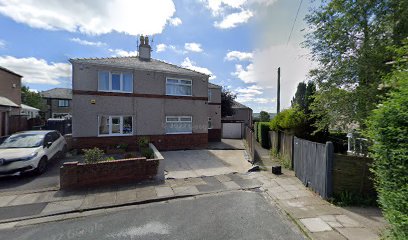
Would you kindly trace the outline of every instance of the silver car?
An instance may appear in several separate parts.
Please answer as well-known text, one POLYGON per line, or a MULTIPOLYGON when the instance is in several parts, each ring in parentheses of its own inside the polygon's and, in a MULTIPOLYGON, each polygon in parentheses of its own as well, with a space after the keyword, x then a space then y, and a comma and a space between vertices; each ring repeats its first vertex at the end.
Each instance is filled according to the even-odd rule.
POLYGON ((45 130, 43 131, 27 131, 16 133, 8 137, 0 146, 0 175, 8 175, 26 172, 29 171, 35 171, 41 174, 47 170, 47 165, 49 161, 55 158, 64 156, 67 149, 67 144, 63 136, 59 132, 50 130, 45 130))

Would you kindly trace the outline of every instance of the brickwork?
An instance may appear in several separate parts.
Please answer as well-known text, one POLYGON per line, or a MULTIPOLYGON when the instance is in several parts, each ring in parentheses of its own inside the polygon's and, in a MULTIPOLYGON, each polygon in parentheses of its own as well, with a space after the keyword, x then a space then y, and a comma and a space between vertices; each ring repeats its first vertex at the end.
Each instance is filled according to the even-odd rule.
POLYGON ((157 176, 159 164, 159 159, 133 158, 134 159, 127 159, 112 161, 110 161, 88 164, 73 162, 64 163, 60 170, 60 189, 75 189, 89 187, 107 186, 108 185, 140 182, 144 180, 152 180, 157 176))
POLYGON ((148 137, 152 143, 156 146, 158 150, 172 150, 195 149, 200 149, 207 148, 208 144, 208 133, 194 133, 192 134, 182 134, 162 135, 140 136, 126 136, 104 137, 83 137, 73 138, 73 148, 78 149, 84 149, 96 147, 103 149, 106 149, 123 143, 128 145, 129 149, 137 149, 138 145, 137 144, 139 137, 148 137))
POLYGON ((217 142, 221 141, 221 129, 208 129, 208 141, 211 142, 217 142))

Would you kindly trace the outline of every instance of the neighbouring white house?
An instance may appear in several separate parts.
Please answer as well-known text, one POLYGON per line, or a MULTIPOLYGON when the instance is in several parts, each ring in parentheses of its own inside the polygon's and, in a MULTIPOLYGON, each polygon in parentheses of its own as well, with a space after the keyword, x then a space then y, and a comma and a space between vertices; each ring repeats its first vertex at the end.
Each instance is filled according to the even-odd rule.
POLYGON ((20 114, 23 115, 27 116, 27 119, 35 118, 39 116, 39 112, 40 110, 36 108, 23 104, 21 104, 21 109, 20 114))

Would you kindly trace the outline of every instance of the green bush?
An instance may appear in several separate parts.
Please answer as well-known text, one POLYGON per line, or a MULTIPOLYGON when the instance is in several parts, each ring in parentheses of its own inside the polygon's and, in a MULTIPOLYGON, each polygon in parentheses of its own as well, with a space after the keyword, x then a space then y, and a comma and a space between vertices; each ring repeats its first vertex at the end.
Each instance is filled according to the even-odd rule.
POLYGON ((104 159, 104 151, 96 147, 92 149, 82 149, 82 150, 84 153, 84 157, 85 163, 94 163, 105 160, 104 159))
POLYGON ((255 139, 258 143, 259 142, 258 135, 258 123, 260 122, 255 122, 254 125, 254 129, 255 139))
POLYGON ((269 122, 259 122, 257 125, 258 129, 257 130, 257 136, 258 142, 260 142, 263 148, 268 148, 270 147, 269 138, 269 134, 270 126, 269 122))
POLYGON ((307 119, 307 118, 304 112, 297 107, 291 107, 293 108, 286 109, 281 112, 274 117, 270 122, 270 126, 271 130, 276 131, 281 131, 291 129, 296 129, 303 128, 307 119))
POLYGON ((139 150, 141 151, 141 155, 144 157, 146 157, 146 159, 150 159, 154 158, 154 152, 151 148, 147 147, 143 147, 139 150))
POLYGON ((150 141, 148 137, 140 137, 138 140, 138 144, 140 149, 143 148, 149 147, 148 146, 150 141))
POLYGON ((391 226, 391 237, 394 239, 408 239, 408 72, 400 71, 400 78, 399 86, 390 94, 388 99, 381 104, 376 110, 374 110, 367 123, 368 128, 367 134, 373 142, 371 149, 374 159, 372 170, 375 176, 375 183, 377 191, 379 195, 379 202, 385 217, 389 222, 391 226))

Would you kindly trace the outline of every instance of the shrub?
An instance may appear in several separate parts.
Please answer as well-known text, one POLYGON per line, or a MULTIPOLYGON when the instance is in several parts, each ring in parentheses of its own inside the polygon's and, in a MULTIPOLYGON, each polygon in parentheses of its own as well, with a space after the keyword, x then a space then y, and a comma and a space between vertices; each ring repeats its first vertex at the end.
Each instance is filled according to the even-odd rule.
POLYGON ((105 160, 104 159, 104 151, 96 147, 92 149, 83 149, 84 155, 85 163, 94 163, 105 160))
POLYGON ((117 147, 119 149, 127 150, 126 149, 128 148, 128 144, 124 143, 120 143, 122 144, 118 144, 117 147))
POLYGON ((302 111, 297 107, 293 107, 293 108, 286 109, 281 112, 278 114, 271 120, 270 125, 271 130, 276 131, 281 131, 291 129, 298 129, 304 127, 305 123, 307 119, 305 113, 302 111))
POLYGON ((259 122, 255 122, 254 124, 254 128, 255 140, 259 142, 258 133, 258 126, 259 122))
POLYGON ((141 155, 147 159, 151 159, 154 158, 154 151, 150 148, 148 147, 144 147, 140 149, 141 153, 141 155))
POLYGON ((258 142, 260 142, 263 148, 268 148, 270 147, 269 140, 269 136, 268 138, 270 127, 269 122, 259 122, 257 126, 258 127, 257 134, 258 142))
POLYGON ((117 160, 113 157, 112 156, 105 158, 104 161, 113 161, 117 160))
POLYGON ((148 137, 140 137, 138 140, 138 144, 140 149, 148 147, 148 145, 150 141, 148 137))
POLYGON ((367 123, 368 128, 367 135, 374 141, 371 149, 374 159, 372 170, 375 176, 375 183, 377 191, 379 195, 379 203, 383 210, 385 217, 391 225, 391 236, 395 239, 408 239, 408 147, 408 71, 400 72, 401 78, 398 89, 392 92, 387 100, 382 103, 376 110, 374 110, 367 123), (405 77, 401 76, 405 73, 405 77))

